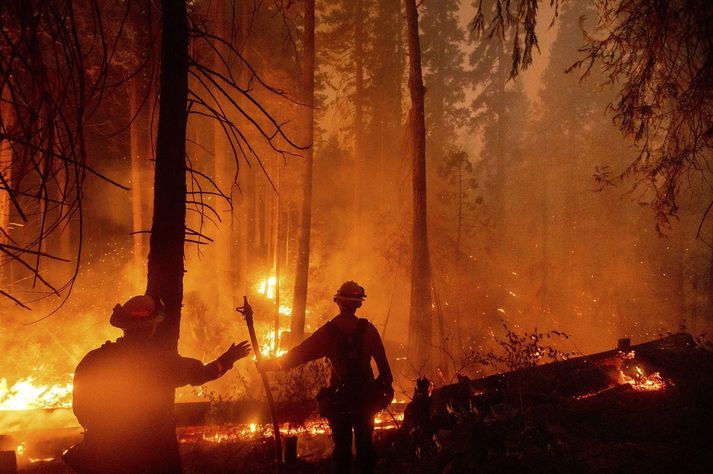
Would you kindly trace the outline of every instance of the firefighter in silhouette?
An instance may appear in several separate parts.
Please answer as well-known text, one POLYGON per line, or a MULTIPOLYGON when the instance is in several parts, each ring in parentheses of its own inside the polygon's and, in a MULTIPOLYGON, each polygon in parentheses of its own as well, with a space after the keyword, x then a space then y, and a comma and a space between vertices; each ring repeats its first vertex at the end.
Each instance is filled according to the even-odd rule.
POLYGON ((349 472, 351 460, 353 430, 358 466, 362 472, 373 472, 376 460, 372 439, 374 415, 388 405, 393 400, 392 375, 378 330, 367 319, 356 317, 356 310, 361 307, 366 294, 363 288, 354 281, 348 281, 340 287, 334 298, 340 310, 339 314, 282 357, 275 359, 263 361, 259 370, 286 370, 315 359, 326 357, 331 364, 330 387, 323 388, 318 396, 320 415, 328 419, 334 443, 333 459, 338 473, 349 472), (375 360, 379 375, 375 380, 371 365, 371 358, 375 360))
POLYGON ((79 473, 180 473, 181 467, 175 429, 174 406, 174 389, 184 385, 199 385, 221 377, 233 366, 234 362, 249 355, 249 347, 246 341, 233 345, 215 361, 205 365, 199 360, 181 357, 174 351, 159 348, 152 337, 157 326, 163 320, 163 305, 149 296, 135 296, 122 305, 115 305, 109 324, 124 330, 124 336, 88 353, 77 366, 74 377, 73 410, 84 430, 84 441, 66 452, 63 459, 79 473))

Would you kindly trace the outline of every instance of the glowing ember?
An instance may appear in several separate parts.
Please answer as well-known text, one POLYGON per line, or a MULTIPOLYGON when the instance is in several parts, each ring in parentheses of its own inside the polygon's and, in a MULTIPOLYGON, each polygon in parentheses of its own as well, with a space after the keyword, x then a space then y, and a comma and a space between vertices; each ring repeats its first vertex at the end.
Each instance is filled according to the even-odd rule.
MULTIPOLYGON (((654 391, 661 390, 667 387, 671 383, 663 379, 659 372, 655 372, 649 375, 637 364, 626 369, 619 368, 618 382, 620 385, 627 384, 631 385, 636 391, 654 391)), ((622 359, 628 361, 633 361, 636 357, 636 352, 632 350, 621 354, 622 359)))
POLYGON ((5 378, 0 378, 0 410, 25 410, 43 408, 53 408, 70 407, 73 385, 71 381, 73 374, 69 374, 70 381, 64 384, 38 384, 33 377, 28 377, 17 381, 11 387, 5 378))
MULTIPOLYGON (((265 424, 249 423, 251 424, 202 427, 192 427, 185 430, 179 435, 179 442, 186 443, 201 441, 211 443, 231 443, 245 441, 251 441, 273 437, 272 424, 265 424)), ((330 431, 327 421, 317 419, 300 426, 294 426, 287 424, 280 425, 280 433, 285 436, 314 436, 329 435, 330 431)), ((388 414, 376 414, 375 421, 375 430, 389 430, 398 428, 398 423, 403 420, 403 413, 395 414, 393 418, 388 414)))
POLYGON ((631 376, 626 374, 622 371, 619 372, 619 384, 628 384, 638 391, 654 391, 661 390, 667 387, 667 383, 660 374, 659 371, 649 375, 646 374, 641 367, 635 365, 631 376))
MULTIPOLYGON (((212 443, 232 443, 258 440, 273 437, 273 429, 270 423, 247 423, 243 424, 216 426, 197 426, 189 427, 179 433, 179 443, 188 443, 205 442, 212 443)), ((300 425, 294 425, 287 423, 280 425, 280 433, 285 436, 314 437, 332 434, 326 420, 317 418, 309 420, 300 425)), ((397 429, 404 418, 403 407, 393 402, 388 411, 383 411, 375 415, 374 420, 375 430, 380 431, 397 429)))

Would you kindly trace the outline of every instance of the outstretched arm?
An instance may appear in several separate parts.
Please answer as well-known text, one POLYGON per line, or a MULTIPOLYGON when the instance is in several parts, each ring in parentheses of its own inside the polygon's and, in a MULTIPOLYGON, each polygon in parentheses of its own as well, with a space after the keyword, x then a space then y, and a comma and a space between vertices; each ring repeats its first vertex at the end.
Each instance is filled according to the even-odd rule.
POLYGON ((287 370, 310 361, 318 359, 326 356, 327 337, 328 336, 324 327, 318 330, 300 344, 281 357, 273 359, 262 360, 258 368, 263 371, 270 371, 287 370))
POLYGON ((200 385, 209 381, 214 380, 224 375, 227 371, 231 369, 236 361, 245 357, 249 354, 250 349, 247 341, 243 341, 237 345, 232 343, 228 350, 214 361, 204 365, 201 361, 189 358, 179 357, 175 375, 175 386, 192 385, 200 385))

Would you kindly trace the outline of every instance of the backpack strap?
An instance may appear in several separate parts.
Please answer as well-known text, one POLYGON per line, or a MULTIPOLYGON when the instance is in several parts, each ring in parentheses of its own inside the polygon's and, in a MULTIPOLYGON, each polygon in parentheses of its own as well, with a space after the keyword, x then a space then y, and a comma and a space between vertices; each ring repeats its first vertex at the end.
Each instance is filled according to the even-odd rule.
MULTIPOLYGON (((364 334, 368 326, 368 320, 360 317, 354 332, 351 338, 344 333, 336 324, 331 321, 327 322, 325 326, 332 338, 336 339, 339 349, 338 356, 347 367, 350 359, 357 359, 361 356, 364 349, 362 342, 364 334)), ((343 379, 346 374, 337 374, 340 379, 343 379)))

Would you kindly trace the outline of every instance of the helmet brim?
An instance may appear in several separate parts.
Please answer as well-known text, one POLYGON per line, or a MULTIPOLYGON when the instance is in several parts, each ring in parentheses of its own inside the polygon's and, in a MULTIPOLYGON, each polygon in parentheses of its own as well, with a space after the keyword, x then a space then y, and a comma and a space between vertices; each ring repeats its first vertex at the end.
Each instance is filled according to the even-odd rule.
POLYGON ((130 316, 120 310, 115 310, 112 314, 109 321, 111 325, 120 329, 134 329, 149 326, 153 324, 156 324, 163 319, 163 313, 157 312, 150 316, 142 317, 130 316))
POLYGON ((334 297, 335 301, 337 300, 346 301, 359 302, 363 302, 365 298, 366 297, 361 297, 355 296, 353 297, 336 294, 334 297))

